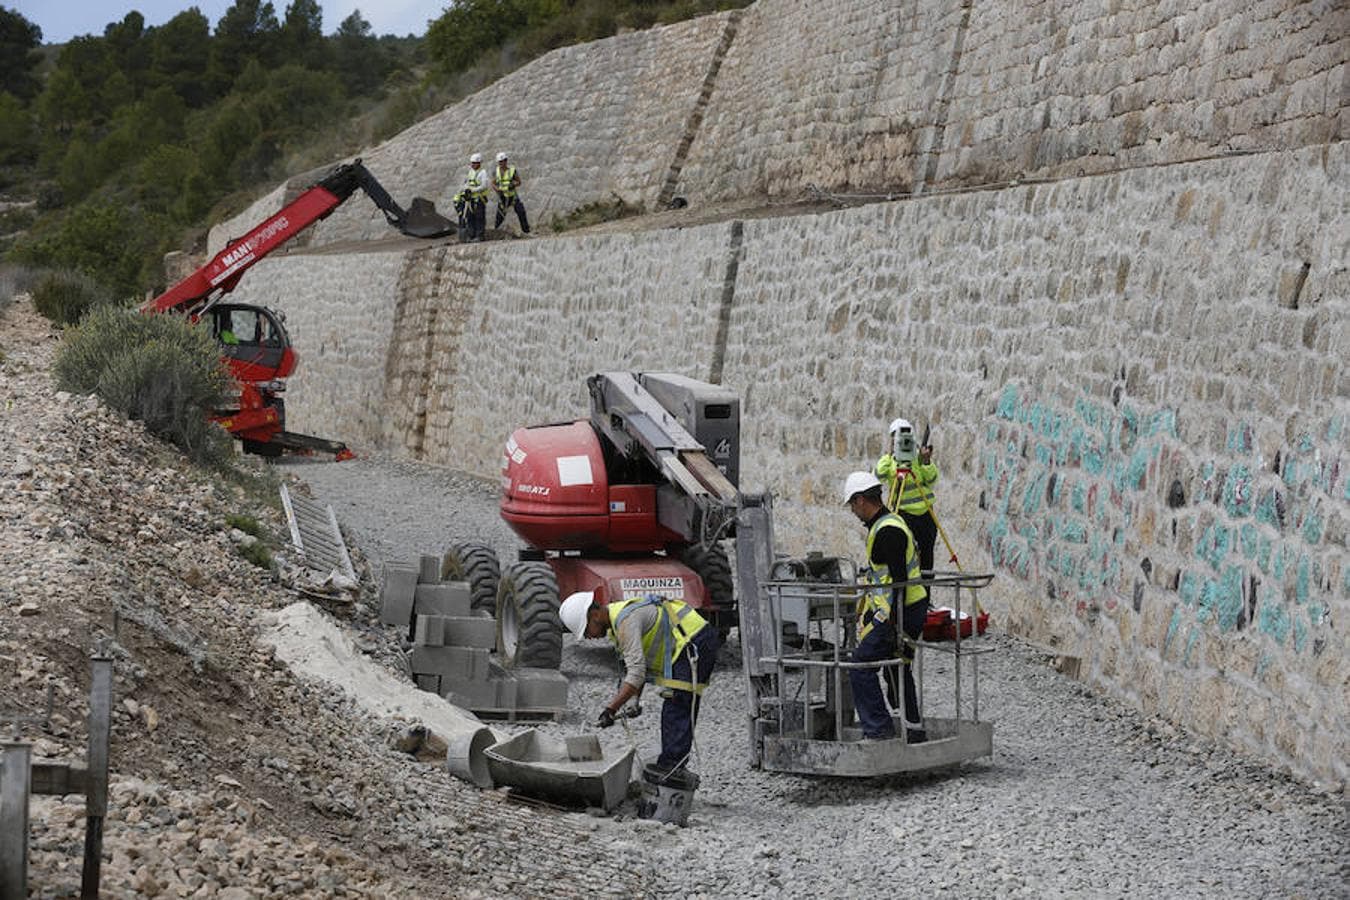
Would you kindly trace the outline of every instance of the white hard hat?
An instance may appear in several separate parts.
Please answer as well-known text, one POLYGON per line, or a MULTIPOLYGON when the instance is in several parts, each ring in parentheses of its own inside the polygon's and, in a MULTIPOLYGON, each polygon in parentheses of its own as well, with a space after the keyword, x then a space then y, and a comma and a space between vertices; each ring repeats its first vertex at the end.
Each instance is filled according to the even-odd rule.
POLYGON ((843 488, 843 503, 848 504, 855 495, 873 489, 882 486, 879 480, 873 473, 864 471, 855 471, 847 476, 843 488))
POLYGON ((500 162, 507 161, 508 155, 504 152, 498 152, 496 156, 496 161, 500 162))
POLYGON ((913 431, 911 423, 907 420, 902 418, 896 418, 891 423, 889 427, 889 434, 894 435, 902 431, 913 431))
POLYGON ((473 153, 470 158, 470 163, 482 163, 482 157, 481 153, 473 153))
POLYGON ((584 637, 587 623, 588 612, 593 602, 593 592, 578 592, 570 595, 562 601, 559 612, 562 623, 570 632, 578 638, 584 637))

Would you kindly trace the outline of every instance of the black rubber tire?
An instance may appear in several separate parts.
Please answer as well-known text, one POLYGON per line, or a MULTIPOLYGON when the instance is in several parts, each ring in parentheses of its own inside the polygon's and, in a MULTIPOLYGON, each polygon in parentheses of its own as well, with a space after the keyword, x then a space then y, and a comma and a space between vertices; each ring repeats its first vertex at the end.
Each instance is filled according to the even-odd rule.
POLYGON ((559 614, 559 589, 553 569, 545 562, 517 562, 506 567, 501 573, 497 598, 497 648, 502 664, 508 667, 531 667, 557 669, 561 662, 563 626, 559 614))
POLYGON ((737 621, 734 581, 727 552, 721 544, 714 544, 706 549, 696 545, 689 546, 681 554, 681 560, 701 578, 715 611, 714 624, 723 643, 737 621))
POLYGON ((500 564, 494 549, 485 544, 467 541, 452 543, 443 556, 440 575, 443 581, 468 581, 471 593, 471 609, 476 610, 485 610, 495 615, 500 571, 500 564))

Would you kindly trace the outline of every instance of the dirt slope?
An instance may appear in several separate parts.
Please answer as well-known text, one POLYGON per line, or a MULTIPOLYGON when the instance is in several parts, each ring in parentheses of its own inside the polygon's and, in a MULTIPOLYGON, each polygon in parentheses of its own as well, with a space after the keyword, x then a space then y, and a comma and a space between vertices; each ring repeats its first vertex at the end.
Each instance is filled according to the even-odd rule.
MULTIPOLYGON (((276 484, 270 470, 248 461, 229 479, 191 468, 179 455, 89 399, 57 392, 48 372, 60 336, 22 299, 0 312, 0 701, 0 715, 41 713, 49 682, 55 699, 51 726, 29 723, 21 730, 40 756, 84 756, 89 651, 104 638, 116 660, 110 808, 105 837, 104 896, 370 896, 415 897, 530 896, 546 883, 554 896, 640 895, 644 886, 615 862, 593 865, 578 876, 573 847, 592 836, 587 819, 514 806, 496 792, 480 792, 392 747, 403 725, 373 720, 341 696, 298 681, 255 642, 258 617, 299 599, 268 572, 240 559, 226 515, 256 515, 278 536, 285 526, 269 503, 276 484)), ((34 798, 29 877, 33 897, 78 895, 84 826, 82 798, 34 798)), ((374 623, 368 589, 360 603, 333 611, 373 655, 391 659, 395 648, 374 623)))

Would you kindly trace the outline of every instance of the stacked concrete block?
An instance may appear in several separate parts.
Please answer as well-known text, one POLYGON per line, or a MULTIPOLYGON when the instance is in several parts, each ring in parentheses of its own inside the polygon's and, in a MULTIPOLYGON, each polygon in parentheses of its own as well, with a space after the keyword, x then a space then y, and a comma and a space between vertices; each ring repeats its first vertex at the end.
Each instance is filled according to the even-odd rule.
POLYGON ((381 620, 388 624, 408 627, 413 646, 408 653, 409 666, 420 689, 440 694, 454 704, 478 712, 505 716, 561 714, 567 707, 567 680, 558 671, 537 669, 507 669, 491 659, 496 643, 496 622, 488 612, 471 609, 471 594, 466 582, 440 582, 438 558, 424 555, 417 563, 390 563, 384 569, 381 620))
POLYGON ((390 562, 385 564, 382 571, 380 620, 382 624, 408 626, 412 620, 415 595, 419 575, 418 568, 410 563, 390 562))

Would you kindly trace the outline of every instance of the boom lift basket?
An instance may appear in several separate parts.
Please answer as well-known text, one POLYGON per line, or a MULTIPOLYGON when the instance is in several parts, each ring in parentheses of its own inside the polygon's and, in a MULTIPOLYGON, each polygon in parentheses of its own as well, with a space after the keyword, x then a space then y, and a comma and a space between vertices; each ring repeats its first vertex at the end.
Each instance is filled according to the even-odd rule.
MULTIPOLYGON (((850 669, 899 670, 901 658, 864 663, 849 662, 855 643, 856 602, 868 586, 851 583, 850 566, 824 567, 818 558, 803 560, 777 560, 769 569, 769 580, 760 583, 759 603, 741 602, 742 637, 751 636, 744 654, 753 762, 768 771, 834 776, 867 777, 937 768, 992 755, 992 723, 979 719, 979 660, 994 648, 962 641, 959 629, 950 643, 918 642, 915 648, 914 673, 928 739, 921 743, 907 743, 902 710, 894 710, 897 738, 865 741, 855 718, 848 673, 850 669)), ((949 602, 959 615, 960 608, 976 609, 976 592, 990 583, 993 574, 938 573, 926 580, 933 603, 949 602)))

